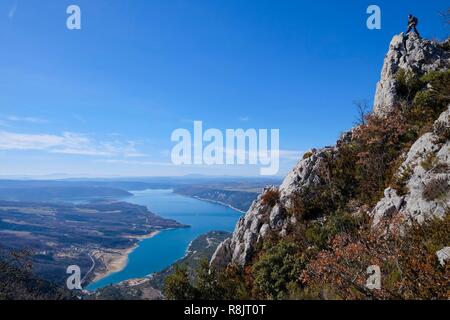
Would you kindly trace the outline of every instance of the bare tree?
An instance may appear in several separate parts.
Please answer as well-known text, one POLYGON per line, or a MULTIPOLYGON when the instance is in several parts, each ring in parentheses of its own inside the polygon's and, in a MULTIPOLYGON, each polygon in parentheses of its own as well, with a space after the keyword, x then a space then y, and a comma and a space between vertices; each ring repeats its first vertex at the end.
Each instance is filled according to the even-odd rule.
POLYGON ((356 108, 357 112, 355 123, 355 125, 365 125, 367 117, 370 113, 370 108, 367 100, 358 100, 353 102, 356 108))

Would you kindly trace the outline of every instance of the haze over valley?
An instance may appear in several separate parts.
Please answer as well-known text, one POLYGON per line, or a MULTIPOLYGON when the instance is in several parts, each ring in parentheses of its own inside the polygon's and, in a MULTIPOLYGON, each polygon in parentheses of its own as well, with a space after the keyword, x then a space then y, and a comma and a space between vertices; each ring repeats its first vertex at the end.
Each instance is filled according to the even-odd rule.
MULTIPOLYGON (((127 266, 129 254, 138 247, 141 241, 156 236, 160 231, 181 228, 192 228, 189 224, 162 217, 158 212, 150 212, 146 206, 126 202, 133 198, 133 192, 148 190, 163 190, 194 198, 243 211, 247 210, 264 186, 271 183, 277 183, 277 179, 241 178, 217 178, 196 176, 180 178, 135 178, 115 180, 111 179, 25 180, 0 180, 0 235, 2 239, 0 249, 8 251, 26 249, 30 253, 34 274, 63 286, 67 278, 66 268, 71 265, 79 266, 83 275, 83 287, 93 281, 97 281, 114 272, 119 272, 127 266)), ((209 213, 214 214, 214 209, 209 213)))

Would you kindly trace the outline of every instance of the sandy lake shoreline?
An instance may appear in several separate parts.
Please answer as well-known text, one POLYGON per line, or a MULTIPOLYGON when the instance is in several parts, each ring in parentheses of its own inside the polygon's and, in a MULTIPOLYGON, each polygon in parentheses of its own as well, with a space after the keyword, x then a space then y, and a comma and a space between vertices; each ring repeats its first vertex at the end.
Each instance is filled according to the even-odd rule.
POLYGON ((94 267, 94 276, 90 283, 92 284, 101 280, 105 278, 114 273, 120 272, 127 266, 128 262, 128 258, 131 253, 139 246, 139 242, 148 239, 153 238, 161 232, 160 230, 156 230, 146 235, 141 236, 131 237, 130 238, 140 241, 131 247, 126 249, 96 249, 91 252, 91 256, 97 261, 101 262, 102 266, 103 267, 96 271, 94 267))

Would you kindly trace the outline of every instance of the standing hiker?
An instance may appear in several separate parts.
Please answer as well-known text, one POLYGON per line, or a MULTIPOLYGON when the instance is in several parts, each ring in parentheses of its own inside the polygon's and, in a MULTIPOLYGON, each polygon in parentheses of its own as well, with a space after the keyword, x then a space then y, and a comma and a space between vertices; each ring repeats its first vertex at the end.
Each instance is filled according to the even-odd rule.
POLYGON ((420 35, 417 29, 418 22, 418 18, 413 16, 414 15, 409 15, 408 18, 408 29, 406 33, 407 36, 413 29, 415 33, 420 39, 420 35))

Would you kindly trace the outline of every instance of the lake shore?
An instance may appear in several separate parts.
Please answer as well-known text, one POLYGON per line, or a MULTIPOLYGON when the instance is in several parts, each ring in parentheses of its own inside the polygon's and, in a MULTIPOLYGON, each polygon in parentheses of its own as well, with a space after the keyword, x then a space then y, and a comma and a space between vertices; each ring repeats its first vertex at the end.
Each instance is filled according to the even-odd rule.
POLYGON ((241 214, 224 204, 220 204, 174 193, 171 189, 163 190, 148 190, 134 193, 134 197, 126 200, 135 204, 148 207, 153 212, 158 212, 162 217, 176 221, 181 221, 190 228, 182 228, 156 229, 162 232, 156 237, 132 242, 138 245, 128 256, 128 260, 120 272, 107 273, 104 269, 103 276, 86 287, 88 291, 95 291, 111 284, 119 284, 129 280, 145 278, 166 268, 181 258, 185 256, 190 243, 199 236, 213 230, 224 230, 229 232, 233 231, 241 214))
POLYGON ((90 284, 94 283, 103 279, 114 273, 122 271, 127 266, 128 262, 128 258, 131 253, 139 246, 140 241, 152 238, 162 232, 158 230, 150 233, 146 235, 141 236, 131 237, 133 239, 137 239, 139 242, 129 248, 125 249, 99 249, 92 251, 91 255, 96 261, 100 261, 102 267, 98 270, 94 272, 94 278, 90 282, 90 284))
POLYGON ((192 198, 199 200, 208 202, 216 204, 227 207, 243 214, 247 213, 246 212, 237 208, 233 207, 233 206, 220 201, 209 199, 203 198, 196 196, 192 196, 192 198))

